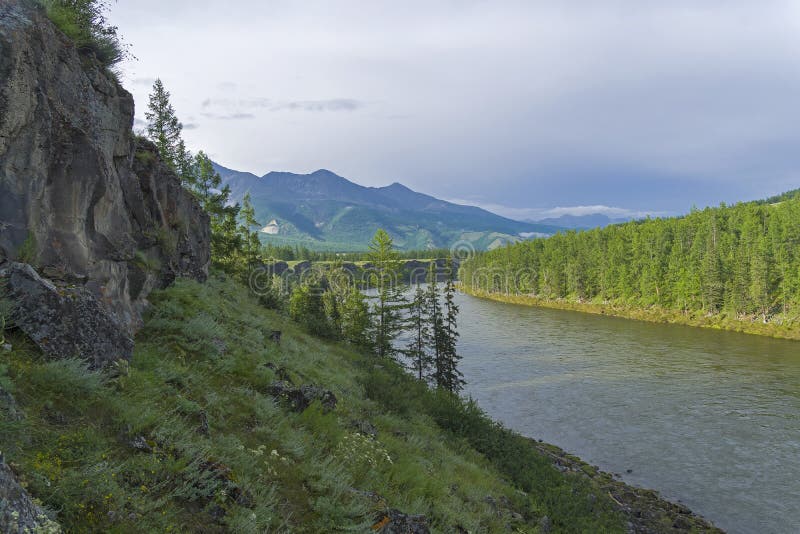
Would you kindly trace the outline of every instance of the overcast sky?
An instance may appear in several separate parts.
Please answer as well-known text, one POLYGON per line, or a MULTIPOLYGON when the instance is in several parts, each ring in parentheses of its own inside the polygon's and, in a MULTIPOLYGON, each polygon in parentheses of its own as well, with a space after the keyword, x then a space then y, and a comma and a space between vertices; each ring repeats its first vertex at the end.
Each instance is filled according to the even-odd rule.
POLYGON ((307 172, 324 167, 363 185, 386 185, 395 181, 439 197, 482 205, 516 218, 600 211, 613 215, 686 212, 690 207, 759 198, 800 186, 800 2, 793 0, 699 0, 403 1, 121 0, 112 7, 111 17, 139 60, 124 64, 124 84, 136 97, 138 118, 142 118, 153 79, 161 76, 185 127, 185 138, 192 149, 205 149, 219 164, 261 175, 272 170, 307 172))

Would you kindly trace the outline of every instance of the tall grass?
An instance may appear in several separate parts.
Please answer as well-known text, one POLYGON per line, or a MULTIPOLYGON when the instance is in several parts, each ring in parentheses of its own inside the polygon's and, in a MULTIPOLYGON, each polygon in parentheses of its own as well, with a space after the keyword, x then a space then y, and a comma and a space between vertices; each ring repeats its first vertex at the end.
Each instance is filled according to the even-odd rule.
POLYGON ((263 308, 239 285, 215 275, 205 285, 184 281, 152 296, 152 305, 129 368, 93 374, 80 361, 46 362, 20 333, 10 333, 13 351, 0 354, 0 376, 13 392, 24 420, 0 424, 0 449, 20 474, 29 491, 51 509, 68 532, 367 532, 388 507, 426 516, 435 532, 534 532, 544 514, 562 531, 620 531, 619 520, 605 505, 608 498, 585 483, 565 477, 523 446, 522 439, 492 423, 473 405, 426 390, 396 366, 344 346, 310 337, 285 317, 263 308), (282 366, 296 384, 315 384, 333 391, 339 401, 333 412, 315 404, 301 413, 294 413, 265 393, 282 366), (359 433, 365 420, 377 430, 376 437, 359 433), (284 331, 280 347, 269 340, 271 330, 284 331))

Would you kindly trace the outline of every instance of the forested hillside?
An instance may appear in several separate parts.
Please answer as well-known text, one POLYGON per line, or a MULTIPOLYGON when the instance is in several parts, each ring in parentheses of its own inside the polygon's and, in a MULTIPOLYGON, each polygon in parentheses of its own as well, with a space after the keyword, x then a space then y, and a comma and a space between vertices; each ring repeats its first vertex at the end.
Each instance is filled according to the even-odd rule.
POLYGON ((794 191, 765 201, 695 210, 685 217, 638 221, 585 232, 571 232, 507 247, 479 255, 462 265, 461 278, 467 290, 507 295, 528 295, 546 301, 560 300, 664 309, 686 315, 699 315, 772 324, 785 328, 797 323, 800 303, 800 197, 794 191))

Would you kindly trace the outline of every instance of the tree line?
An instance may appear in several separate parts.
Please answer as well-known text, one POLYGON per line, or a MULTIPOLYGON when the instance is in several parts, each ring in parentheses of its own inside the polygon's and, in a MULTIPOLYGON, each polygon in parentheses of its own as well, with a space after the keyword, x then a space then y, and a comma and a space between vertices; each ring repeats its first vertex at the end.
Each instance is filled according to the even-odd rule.
POLYGON ((766 322, 778 316, 786 320, 797 319, 800 303, 800 192, 792 192, 765 202, 754 202, 696 210, 683 217, 643 220, 587 231, 572 231, 514 245, 481 254, 461 265, 460 279, 466 288, 496 293, 527 294, 546 299, 611 302, 640 307, 656 306, 685 313, 724 314, 766 322))
POLYGON ((212 267, 238 278, 241 282, 253 284, 252 276, 258 267, 277 257, 285 259, 325 259, 334 263, 324 271, 312 271, 298 279, 288 279, 266 273, 268 279, 259 281, 258 294, 263 305, 285 311, 312 334, 353 344, 382 358, 392 358, 413 370, 418 379, 440 389, 458 393, 465 383, 458 367, 459 356, 456 347, 458 306, 454 302, 455 286, 452 277, 440 289, 432 263, 428 289, 418 288, 413 301, 406 298, 409 286, 403 282, 399 259, 408 254, 397 251, 389 234, 383 230, 377 230, 367 253, 348 255, 313 253, 307 249, 262 246, 258 234, 261 225, 257 220, 249 195, 245 195, 241 204, 232 202, 230 187, 224 184, 204 151, 193 154, 188 150, 182 137, 182 127, 162 81, 158 79, 154 84, 146 112, 147 136, 157 147, 162 159, 180 178, 184 188, 192 194, 210 217, 212 267), (354 283, 341 262, 349 258, 372 262, 366 281, 369 291, 354 283), (413 336, 414 340, 405 347, 398 346, 401 335, 413 336))
MULTIPOLYGON (((263 245, 262 250, 265 257, 277 260, 290 261, 302 260, 315 261, 334 261, 338 260, 354 262, 359 261, 368 261, 369 252, 338 252, 314 250, 302 245, 281 245, 267 242, 263 245)), ((447 249, 429 249, 425 250, 397 250, 398 259, 435 259, 447 257, 451 252, 447 249)))
POLYGON ((306 277, 290 290, 289 305, 290 316, 312 333, 320 336, 349 342, 369 351, 381 358, 392 358, 411 370, 418 379, 437 388, 453 392, 459 392, 464 386, 463 376, 457 367, 460 357, 457 352, 458 331, 457 326, 459 308, 454 302, 455 288, 452 275, 440 288, 433 263, 430 268, 427 289, 417 285, 413 298, 406 297, 410 290, 399 270, 400 254, 394 248, 392 239, 387 232, 379 228, 370 244, 370 250, 364 258, 374 266, 367 274, 367 292, 362 291, 352 280, 344 269, 333 267, 306 277), (403 336, 410 339, 405 347, 400 341, 403 336))

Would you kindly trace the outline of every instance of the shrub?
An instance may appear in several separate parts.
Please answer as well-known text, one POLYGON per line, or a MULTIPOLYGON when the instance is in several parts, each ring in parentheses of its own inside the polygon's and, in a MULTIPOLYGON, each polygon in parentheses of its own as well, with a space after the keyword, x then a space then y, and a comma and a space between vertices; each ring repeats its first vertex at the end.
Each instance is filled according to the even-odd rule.
POLYGON ((125 46, 118 35, 118 28, 108 24, 104 14, 108 6, 107 0, 39 0, 45 9, 48 17, 64 34, 72 40, 81 52, 93 54, 101 64, 107 67, 111 67, 126 58, 128 54, 125 46))

